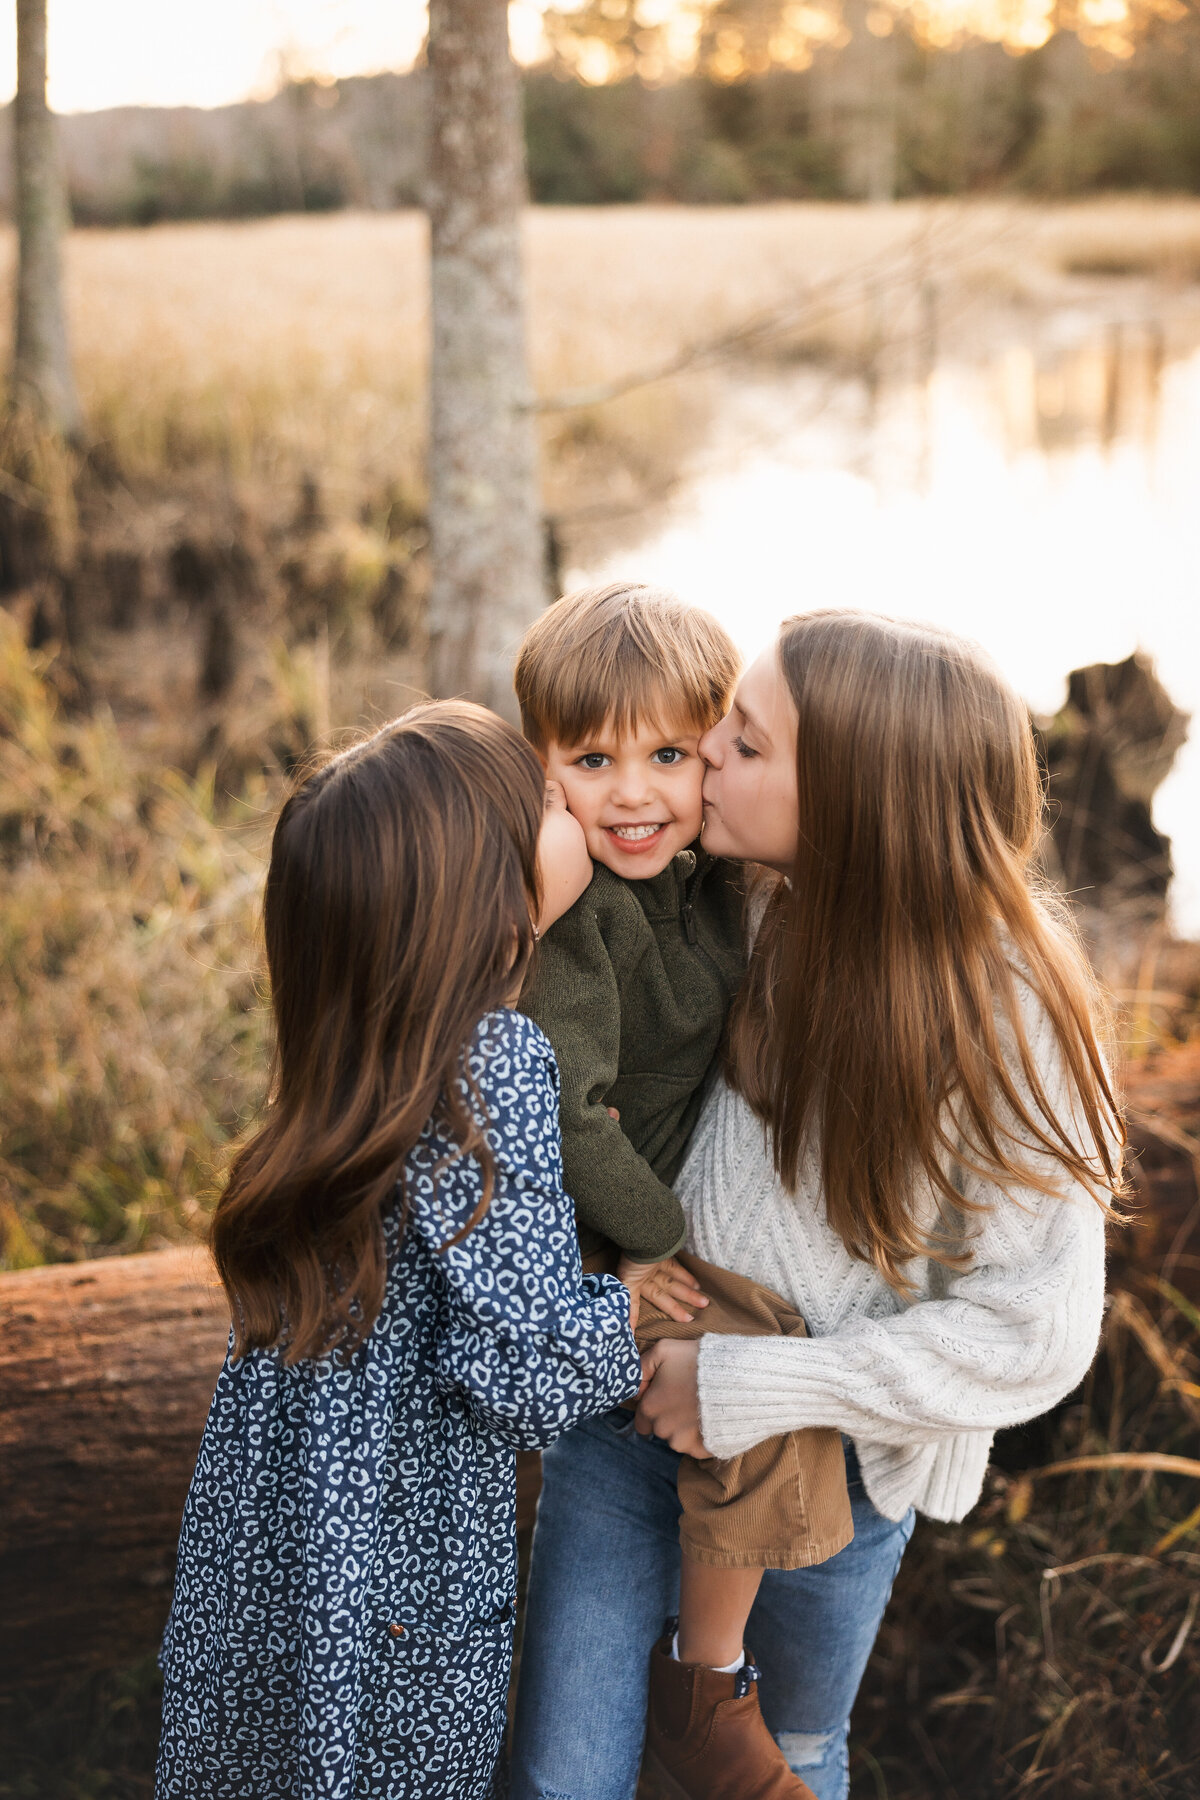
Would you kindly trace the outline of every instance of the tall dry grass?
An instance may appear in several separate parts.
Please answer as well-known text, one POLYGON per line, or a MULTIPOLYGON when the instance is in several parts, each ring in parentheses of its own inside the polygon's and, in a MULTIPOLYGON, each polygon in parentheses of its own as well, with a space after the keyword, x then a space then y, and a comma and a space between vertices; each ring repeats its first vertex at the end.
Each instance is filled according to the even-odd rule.
MULTIPOLYGON (((426 355, 427 238, 423 219, 403 212, 73 234, 68 245, 71 324, 82 390, 104 473, 62 529, 86 541, 93 575, 112 545, 145 558, 147 594, 136 630, 98 633, 73 656, 100 705, 63 710, 51 672, 5 627, 0 770, 5 782, 4 996, 20 1026, 0 1060, 9 1261, 137 1245, 199 1223, 195 1202, 215 1148, 258 1093, 261 1032, 248 998, 254 856, 224 819, 253 813, 304 736, 403 705, 420 682, 419 559, 426 355), (258 598, 227 603, 240 638, 235 686, 210 704, 195 703, 205 607, 171 594, 170 551, 183 539, 248 547, 258 598), (304 475, 318 482, 322 519, 294 523, 304 475)), ((1049 207, 1016 204, 794 205, 740 209, 540 209, 527 214, 531 348, 536 390, 544 398, 620 386, 627 376, 675 366, 679 375, 545 415, 547 504, 565 518, 610 517, 670 483, 702 427, 722 356, 855 357, 878 331, 881 305, 899 317, 928 280, 974 301, 1072 291, 1093 278, 1068 272, 1120 256, 1145 279, 1183 279, 1200 252, 1200 202, 1124 201, 1049 207)), ((0 238, 0 297, 12 244, 0 238)), ((76 614, 90 604, 84 580, 76 583, 76 614)))
MULTIPOLYGON (((157 480, 201 467, 252 485, 261 504, 311 470, 346 513, 388 484, 421 498, 427 358, 427 232, 420 214, 345 215, 74 233, 67 249, 72 334, 87 417, 129 477, 157 480)), ((1186 281, 1200 277, 1200 201, 1124 200, 1072 204, 913 202, 887 207, 802 203, 752 208, 572 208, 531 210, 526 219, 531 358, 538 395, 550 397, 661 367, 686 349, 803 302, 790 330, 768 341, 771 353, 856 355, 879 329, 878 305, 905 305, 923 280, 1009 301, 1061 295, 1064 273, 1115 271, 1186 281)), ((688 379, 638 388, 608 403, 551 414, 545 424, 547 497, 552 511, 576 511, 667 478, 690 442, 706 407, 705 377, 693 366, 688 379)), ((8 295, 11 237, 0 243, 0 296, 8 295)))
POLYGON ((921 1520, 901 1570, 854 1718, 855 1795, 889 1800, 1020 1800, 1031 1794, 1057 1800, 1191 1800, 1200 1782, 1200 1507, 1199 1311, 1169 1286, 1147 1281, 1144 1298, 1118 1292, 1112 1304, 1100 1355, 1081 1392, 1051 1418, 1000 1436, 982 1503, 960 1527, 921 1520), (1155 1470, 1155 1458, 1175 1459, 1182 1471, 1155 1470), (1062 1474, 1035 1474, 1062 1461, 1062 1474))
POLYGON ((199 1233, 220 1148, 256 1102, 263 1086, 265 1017, 256 985, 256 930, 265 790, 245 794, 239 819, 218 824, 211 768, 189 778, 178 771, 137 765, 104 708, 67 709, 55 688, 50 656, 30 652, 13 619, 0 611, 0 1013, 5 1023, 0 1065, 0 1266, 13 1267, 107 1251, 134 1251, 199 1233))

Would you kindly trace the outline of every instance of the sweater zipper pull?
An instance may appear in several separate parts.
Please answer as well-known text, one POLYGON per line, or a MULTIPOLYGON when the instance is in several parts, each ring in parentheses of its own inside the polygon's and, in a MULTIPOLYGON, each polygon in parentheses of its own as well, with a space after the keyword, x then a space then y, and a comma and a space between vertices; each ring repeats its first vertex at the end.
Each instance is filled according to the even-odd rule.
POLYGON ((692 904, 690 900, 686 900, 683 907, 683 916, 686 938, 689 944, 696 944, 698 940, 693 914, 692 904))

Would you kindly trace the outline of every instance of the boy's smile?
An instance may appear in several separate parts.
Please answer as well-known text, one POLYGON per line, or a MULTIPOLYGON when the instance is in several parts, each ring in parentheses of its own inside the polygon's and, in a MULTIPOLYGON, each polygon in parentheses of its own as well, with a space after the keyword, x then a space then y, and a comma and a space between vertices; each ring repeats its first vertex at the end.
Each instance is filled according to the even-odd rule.
POLYGON ((665 869, 675 855, 698 838, 702 817, 701 785, 704 771, 698 753, 699 733, 689 727, 674 735, 653 722, 619 736, 610 722, 577 745, 550 744, 546 753, 547 777, 562 784, 570 811, 582 825, 590 856, 626 879, 650 879, 665 869))

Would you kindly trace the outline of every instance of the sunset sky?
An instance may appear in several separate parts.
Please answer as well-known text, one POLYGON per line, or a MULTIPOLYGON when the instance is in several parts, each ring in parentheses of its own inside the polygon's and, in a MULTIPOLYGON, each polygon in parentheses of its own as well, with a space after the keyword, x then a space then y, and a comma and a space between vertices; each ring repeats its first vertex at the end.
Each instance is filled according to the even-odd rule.
MULTIPOLYGON (((277 86, 282 63, 297 72, 340 76, 409 66, 423 38, 425 11, 421 0, 207 0, 202 8, 151 0, 48 0, 50 100, 59 111, 91 110, 120 104, 215 105, 270 91, 277 86)), ((15 85, 15 8, 9 3, 0 14, 0 96, 10 97, 15 85)), ((515 8, 514 41, 527 43, 539 28, 535 6, 515 8)))

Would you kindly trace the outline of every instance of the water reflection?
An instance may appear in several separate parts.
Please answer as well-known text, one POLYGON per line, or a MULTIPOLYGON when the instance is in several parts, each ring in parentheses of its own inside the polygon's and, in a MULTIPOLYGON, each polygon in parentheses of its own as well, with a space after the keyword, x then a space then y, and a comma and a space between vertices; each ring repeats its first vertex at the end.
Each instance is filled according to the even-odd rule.
MULTIPOLYGON (((639 545, 572 579, 630 575, 671 585, 718 614, 749 654, 766 642, 781 615, 819 605, 862 606, 941 622, 982 641, 1037 711, 1050 713, 1061 704, 1068 669, 1147 650, 1177 703, 1200 718, 1200 314, 1195 306, 1165 324, 1159 315, 1101 320, 1067 309, 1012 330, 985 355, 943 357, 901 378, 836 379, 809 367, 730 381, 713 432, 667 514, 639 545)), ((1175 841, 1174 917, 1181 929, 1200 935, 1200 725, 1155 802, 1156 821, 1175 841)))
POLYGON ((1011 455, 1036 447, 1049 453, 1097 442, 1108 450, 1121 438, 1137 438, 1150 445, 1157 436, 1166 340, 1160 320, 1129 324, 1111 321, 1101 335, 1043 351, 1040 358, 1029 345, 1012 345, 1000 359, 1001 389, 1007 444, 1011 455))

